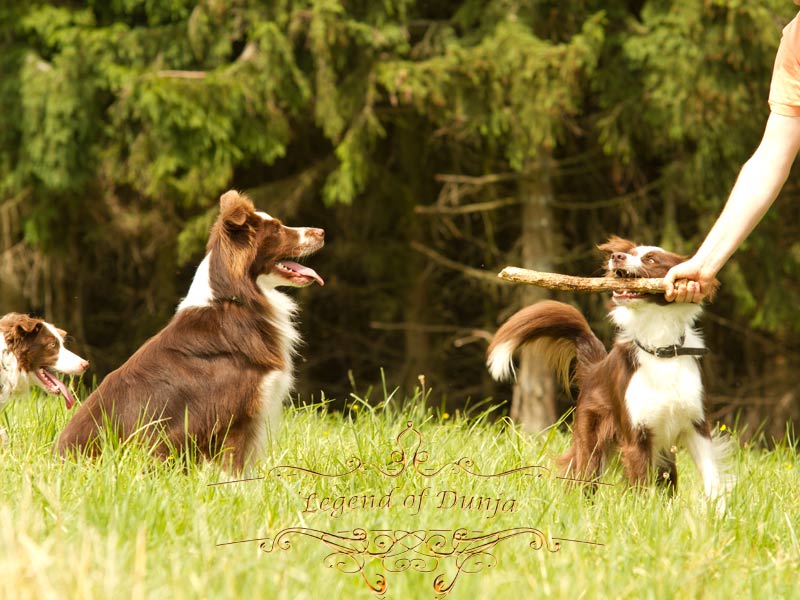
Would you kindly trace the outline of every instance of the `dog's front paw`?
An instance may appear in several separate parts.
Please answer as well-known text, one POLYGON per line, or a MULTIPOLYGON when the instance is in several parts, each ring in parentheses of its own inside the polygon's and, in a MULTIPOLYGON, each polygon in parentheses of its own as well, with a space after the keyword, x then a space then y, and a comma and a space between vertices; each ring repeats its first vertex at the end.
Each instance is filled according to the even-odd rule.
POLYGON ((724 482, 715 482, 714 484, 705 486, 705 494, 709 504, 713 503, 717 517, 725 517, 727 510, 727 493, 729 490, 729 486, 725 485, 724 482))

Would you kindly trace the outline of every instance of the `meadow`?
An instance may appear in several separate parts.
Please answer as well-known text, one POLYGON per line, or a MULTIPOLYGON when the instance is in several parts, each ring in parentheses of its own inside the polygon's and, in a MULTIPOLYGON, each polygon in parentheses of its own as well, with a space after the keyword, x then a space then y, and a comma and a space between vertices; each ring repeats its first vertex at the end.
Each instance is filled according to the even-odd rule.
POLYGON ((52 443, 70 415, 61 402, 34 392, 7 405, 0 419, 9 436, 0 446, 0 598, 82 598, 184 599, 194 598, 347 599, 390 598, 797 598, 800 578, 800 480, 796 443, 790 436, 774 445, 763 439, 738 444, 731 463, 738 482, 728 498, 726 514, 720 515, 705 501, 697 472, 685 451, 679 452, 679 492, 673 499, 653 490, 631 490, 623 484, 619 465, 613 465, 593 495, 556 477, 553 458, 569 443, 565 425, 534 436, 522 433, 492 402, 479 403, 463 413, 448 414, 419 391, 407 398, 384 388, 351 395, 345 413, 328 410, 328 402, 288 407, 280 434, 245 481, 235 482, 212 463, 158 462, 136 444, 110 444, 100 459, 64 462, 52 454, 52 443))

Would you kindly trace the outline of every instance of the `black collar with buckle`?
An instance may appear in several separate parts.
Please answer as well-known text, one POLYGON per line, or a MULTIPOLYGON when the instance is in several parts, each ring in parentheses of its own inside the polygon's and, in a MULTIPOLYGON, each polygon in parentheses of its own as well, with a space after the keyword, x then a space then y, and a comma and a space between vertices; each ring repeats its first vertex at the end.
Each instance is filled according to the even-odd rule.
POLYGON ((638 340, 634 340, 637 346, 644 351, 659 358, 670 358, 687 355, 692 356, 703 356, 709 352, 707 348, 682 347, 685 340, 685 335, 680 338, 678 344, 653 348, 648 348, 641 344, 638 340))

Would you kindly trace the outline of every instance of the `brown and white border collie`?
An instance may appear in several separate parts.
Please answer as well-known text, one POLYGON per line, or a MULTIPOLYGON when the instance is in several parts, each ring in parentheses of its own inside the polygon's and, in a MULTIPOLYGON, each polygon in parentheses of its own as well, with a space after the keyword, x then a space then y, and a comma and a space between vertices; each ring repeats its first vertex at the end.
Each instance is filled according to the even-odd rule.
POLYGON ((88 366, 89 362, 65 348, 64 343, 66 332, 43 320, 18 313, 10 313, 0 318, 0 409, 4 406, 13 392, 24 390, 29 383, 33 382, 50 394, 62 395, 69 410, 74 405, 75 399, 67 386, 55 374, 81 375, 88 366))
MULTIPOLYGON (((653 470, 658 472, 656 482, 674 492, 677 485, 676 448, 683 444, 689 451, 702 476, 706 495, 715 499, 732 482, 722 467, 727 445, 711 434, 704 410, 704 392, 697 358, 706 352, 701 334, 693 326, 703 310, 698 303, 667 303, 661 294, 613 293, 610 317, 619 330, 609 353, 578 310, 560 302, 544 301, 522 309, 500 327, 489 347, 487 365, 494 379, 508 379, 513 372, 512 355, 521 346, 527 344, 568 383, 571 363, 575 358, 575 378, 579 391, 574 417, 572 446, 559 461, 568 475, 593 480, 601 475, 612 450, 619 447, 626 477, 634 485, 645 483, 653 470)), ((606 275, 612 277, 663 277, 670 268, 686 259, 655 246, 640 246, 617 236, 598 247, 606 256, 606 275)))
POLYGON ((323 286, 323 280, 315 271, 288 259, 313 253, 324 245, 324 230, 313 228, 291 228, 263 212, 258 212, 246 196, 230 190, 220 198, 220 213, 210 233, 206 256, 199 266, 188 293, 167 326, 147 342, 122 366, 108 375, 75 414, 59 437, 57 448, 62 455, 87 448, 92 455, 99 452, 100 431, 108 427, 123 441, 137 434, 160 455, 167 456, 171 450, 194 449, 208 458, 222 458, 226 467, 237 473, 254 459, 263 446, 268 431, 273 433, 279 422, 282 406, 293 384, 292 358, 300 338, 291 321, 298 307, 291 298, 275 289, 280 286, 304 287, 316 281, 323 286))

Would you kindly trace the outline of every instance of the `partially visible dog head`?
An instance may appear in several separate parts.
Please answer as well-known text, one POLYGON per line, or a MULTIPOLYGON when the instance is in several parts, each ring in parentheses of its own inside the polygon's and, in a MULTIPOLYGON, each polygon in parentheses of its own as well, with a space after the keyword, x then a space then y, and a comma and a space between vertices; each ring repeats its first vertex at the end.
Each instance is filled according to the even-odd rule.
POLYGON ((63 347, 66 332, 40 319, 17 313, 9 313, 0 320, 0 330, 5 346, 15 357, 19 371, 49 393, 63 396, 68 409, 74 405, 75 400, 66 385, 55 376, 55 372, 66 374, 79 375, 85 371, 89 362, 63 347))
POLYGON ((220 199, 220 214, 212 229, 208 245, 213 261, 211 284, 216 297, 227 297, 237 286, 237 280, 248 279, 268 288, 281 286, 304 287, 314 282, 324 285, 323 279, 311 268, 301 265, 294 260, 317 251, 324 245, 324 229, 304 227, 287 227, 278 219, 256 210, 251 200, 245 195, 232 190, 222 195, 220 199))
MULTIPOLYGON (((597 247, 606 255, 605 268, 607 277, 630 278, 663 278, 671 268, 685 261, 688 257, 667 251, 660 247, 640 245, 617 236, 611 236, 607 242, 597 247)), ((637 301, 643 301, 660 304, 669 304, 662 294, 640 294, 628 291, 614 293, 612 297, 614 303, 619 304, 637 301)), ((707 299, 712 300, 718 286, 720 282, 716 281, 714 287, 707 299)))

